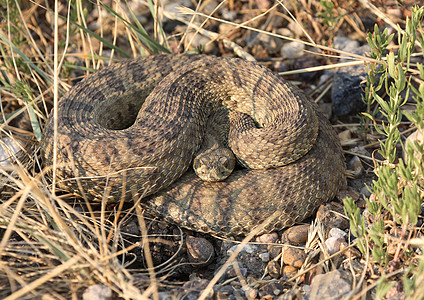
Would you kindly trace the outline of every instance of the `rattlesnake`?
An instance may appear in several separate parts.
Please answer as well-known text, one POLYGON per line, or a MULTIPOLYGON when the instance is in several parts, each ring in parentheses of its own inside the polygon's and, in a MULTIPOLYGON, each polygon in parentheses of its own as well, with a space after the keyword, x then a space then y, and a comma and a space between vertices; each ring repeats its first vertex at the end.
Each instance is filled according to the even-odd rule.
MULTIPOLYGON (((289 226, 311 215, 318 206, 334 197, 337 191, 345 185, 343 154, 336 135, 328 121, 302 92, 266 68, 242 59, 183 54, 179 55, 158 55, 140 59, 127 60, 102 69, 79 82, 62 97, 58 104, 57 173, 59 186, 93 200, 112 201, 144 199, 140 202, 149 211, 173 222, 192 229, 224 236, 246 234, 272 215, 276 216, 265 225, 264 232, 289 226), (231 149, 246 168, 239 167, 223 182, 204 182, 188 169, 201 144, 210 112, 222 105, 238 112, 228 135, 231 149)), ((53 165, 54 121, 50 115, 41 144, 46 165, 53 165)))

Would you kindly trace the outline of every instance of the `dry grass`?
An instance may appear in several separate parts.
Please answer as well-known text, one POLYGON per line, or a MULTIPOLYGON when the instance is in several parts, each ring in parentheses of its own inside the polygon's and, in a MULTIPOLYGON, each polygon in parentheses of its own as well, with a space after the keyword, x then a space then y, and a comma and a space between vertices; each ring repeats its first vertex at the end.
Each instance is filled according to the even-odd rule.
MULTIPOLYGON (((303 5, 286 8, 281 1, 259 10, 251 1, 247 2, 248 12, 235 1, 222 1, 219 5, 239 12, 245 19, 230 22, 203 12, 201 3, 195 11, 183 9, 177 14, 163 13, 155 3, 149 8, 158 17, 152 18, 145 5, 142 17, 152 20, 144 27, 134 19, 133 13, 124 2, 113 2, 109 8, 96 1, 91 3, 55 1, 52 8, 49 1, 34 1, 24 2, 1 0, 3 18, 0 24, 0 86, 1 112, 0 134, 19 143, 21 149, 17 154, 2 140, 0 144, 14 161, 13 165, 0 165, 0 299, 24 299, 44 296, 49 299, 80 298, 83 291, 89 286, 100 283, 109 287, 117 296, 130 299, 152 297, 158 300, 158 289, 165 286, 170 289, 179 284, 167 280, 170 273, 180 265, 172 260, 161 266, 154 267, 148 246, 153 242, 166 243, 165 236, 149 236, 146 222, 139 207, 120 206, 109 209, 103 205, 93 207, 81 200, 55 190, 55 182, 50 181, 45 175, 53 166, 42 167, 36 143, 41 137, 43 125, 59 98, 73 85, 74 81, 118 59, 179 49, 189 50, 195 35, 186 34, 192 29, 218 43, 220 54, 232 53, 250 60, 264 56, 264 49, 256 45, 247 50, 240 45, 241 38, 256 32, 287 40, 299 41, 318 50, 322 60, 328 63, 336 61, 335 56, 350 57, 353 64, 362 64, 371 59, 334 49, 329 45, 337 32, 342 31, 363 40, 365 36, 358 13, 336 1, 337 18, 328 17, 332 24, 324 25, 325 17, 313 18, 326 12, 318 1, 300 1, 303 5), (304 33, 304 39, 287 37, 274 33, 272 23, 276 15, 290 21, 295 21, 304 33), (160 24, 163 16, 184 22, 186 30, 180 35, 166 36, 160 24), (142 247, 148 267, 132 270, 127 265, 131 249, 142 247), (143 236, 137 242, 128 242, 132 237, 121 229, 136 217, 143 236), (223 23, 231 26, 228 32, 219 33, 206 29, 223 23)), ((348 1, 363 12, 383 18, 382 12, 368 1, 348 1)), ((323 237, 318 225, 311 237, 311 248, 323 249, 323 237)), ((220 277, 218 272, 199 298, 205 299, 220 277)), ((340 63, 295 71, 304 72, 343 67, 340 63)), ((366 270, 354 292, 361 294, 366 270)), ((299 281, 301 275, 318 266, 309 263, 309 268, 290 281, 299 281)), ((325 257, 318 265, 325 264, 339 254, 325 257)), ((239 249, 253 238, 253 233, 241 242, 239 249)), ((226 264, 231 265, 236 256, 236 251, 226 264)), ((284 72, 290 76, 294 72, 284 72)))

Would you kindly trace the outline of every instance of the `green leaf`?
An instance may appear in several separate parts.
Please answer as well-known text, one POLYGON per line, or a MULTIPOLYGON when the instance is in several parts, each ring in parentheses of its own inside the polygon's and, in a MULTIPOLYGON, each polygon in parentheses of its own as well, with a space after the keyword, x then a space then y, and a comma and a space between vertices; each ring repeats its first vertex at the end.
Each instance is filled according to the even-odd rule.
POLYGON ((387 62, 389 75, 393 78, 396 78, 397 76, 396 71, 395 73, 396 67, 395 60, 395 56, 393 52, 394 51, 390 51, 390 52, 387 56, 387 62))

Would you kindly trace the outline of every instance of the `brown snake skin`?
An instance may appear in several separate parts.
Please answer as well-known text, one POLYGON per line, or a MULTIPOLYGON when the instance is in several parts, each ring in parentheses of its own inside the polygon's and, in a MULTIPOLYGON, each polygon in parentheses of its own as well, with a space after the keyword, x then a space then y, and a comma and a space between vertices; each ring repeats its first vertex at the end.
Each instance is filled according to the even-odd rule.
MULTIPOLYGON (((339 189, 345 185, 343 154, 336 135, 329 123, 303 93, 264 67, 239 59, 184 54, 180 55, 160 55, 125 61, 115 64, 89 76, 77 84, 60 100, 58 105, 57 174, 59 186, 73 193, 86 196, 90 199, 106 201, 136 200, 142 197, 143 206, 149 211, 184 227, 221 236, 247 234, 272 215, 273 219, 268 221, 263 231, 279 230, 302 220, 311 215, 319 205, 333 198, 339 189), (229 145, 240 161, 251 169, 239 168, 223 182, 204 182, 188 170, 194 155, 201 145, 209 113, 220 105, 224 105, 243 114, 233 120, 229 135, 229 145)), ((44 137, 41 144, 46 164, 51 165, 53 161, 53 119, 51 115, 46 125, 44 137)))

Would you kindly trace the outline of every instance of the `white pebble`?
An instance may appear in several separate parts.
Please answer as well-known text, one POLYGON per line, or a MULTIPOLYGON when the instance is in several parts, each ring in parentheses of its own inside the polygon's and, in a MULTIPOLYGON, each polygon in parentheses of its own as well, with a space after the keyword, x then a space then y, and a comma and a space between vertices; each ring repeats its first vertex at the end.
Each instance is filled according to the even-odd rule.
POLYGON ((83 296, 82 295, 83 300, 106 300, 111 298, 112 296, 112 292, 110 288, 106 286, 101 284, 96 284, 98 285, 93 285, 89 287, 84 291, 83 296))

